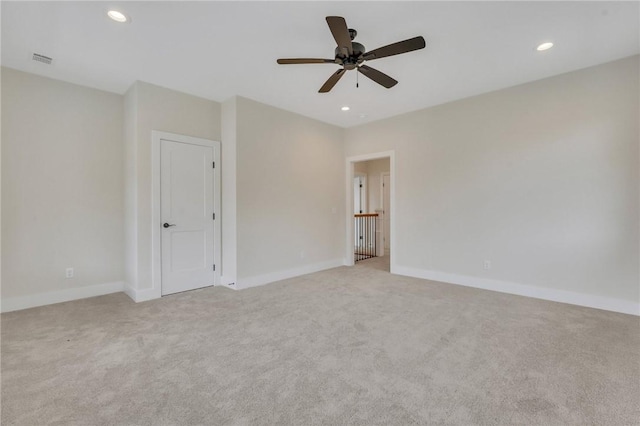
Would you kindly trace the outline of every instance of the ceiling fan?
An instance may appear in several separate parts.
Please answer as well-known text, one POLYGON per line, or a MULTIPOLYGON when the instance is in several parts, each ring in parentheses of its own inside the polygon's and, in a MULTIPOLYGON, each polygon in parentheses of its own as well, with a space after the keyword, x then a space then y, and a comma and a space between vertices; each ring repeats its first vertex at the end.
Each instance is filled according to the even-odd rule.
POLYGON ((277 60, 277 64, 308 64, 331 63, 343 66, 324 83, 318 92, 323 93, 329 92, 347 71, 355 69, 367 77, 386 88, 394 87, 398 82, 389 76, 362 63, 363 62, 422 49, 426 46, 424 38, 420 36, 391 44, 368 52, 362 44, 353 41, 357 34, 356 30, 348 28, 344 18, 337 16, 327 16, 326 21, 337 44, 334 59, 298 58, 277 60))

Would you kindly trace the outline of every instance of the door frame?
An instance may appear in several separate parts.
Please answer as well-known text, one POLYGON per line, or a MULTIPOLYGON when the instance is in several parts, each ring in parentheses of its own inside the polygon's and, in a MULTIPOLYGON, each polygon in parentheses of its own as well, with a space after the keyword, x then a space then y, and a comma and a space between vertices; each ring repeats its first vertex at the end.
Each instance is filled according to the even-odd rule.
MULTIPOLYGON (((391 184, 392 181, 390 173, 391 172, 384 172, 380 173, 380 198, 383 210, 384 210, 384 178, 385 176, 389 176, 389 180, 391 184)), ((385 236, 384 228, 384 224, 382 229, 381 232, 383 239, 382 249, 383 255, 386 251, 384 245, 384 238, 387 238, 391 236, 385 236)), ((390 190, 390 197, 388 198, 391 198, 391 187, 390 190)), ((384 213, 385 215, 385 221, 386 219, 386 213, 384 213)), ((391 246, 389 246, 389 251, 391 248, 391 246)), ((389 243, 391 243, 390 240, 389 238, 389 243)), ((391 211, 391 207, 390 205, 390 209, 391 211)), ((391 234, 391 230, 389 233, 391 234)))
MULTIPOLYGON (((381 152, 361 155, 348 157, 346 159, 346 223, 345 266, 352 266, 355 264, 353 251, 354 231, 353 209, 354 201, 354 194, 353 183, 355 176, 355 172, 354 163, 365 161, 387 158, 390 160, 390 170, 389 172, 391 181, 390 196, 390 203, 391 211, 395 212, 395 150, 381 152)), ((390 272, 394 274, 397 268, 395 260, 396 214, 394 213, 391 218, 390 225, 390 272)))
POLYGON ((216 218, 214 222, 214 262, 216 266, 214 273, 214 286, 221 285, 221 211, 221 181, 220 152, 221 146, 220 142, 206 139, 152 130, 152 189, 151 193, 152 211, 151 229, 152 249, 151 261, 152 265, 152 291, 157 298, 162 297, 162 263, 161 240, 162 236, 161 227, 161 141, 166 140, 179 143, 209 147, 213 148, 213 156, 215 164, 214 172, 213 199, 216 218))

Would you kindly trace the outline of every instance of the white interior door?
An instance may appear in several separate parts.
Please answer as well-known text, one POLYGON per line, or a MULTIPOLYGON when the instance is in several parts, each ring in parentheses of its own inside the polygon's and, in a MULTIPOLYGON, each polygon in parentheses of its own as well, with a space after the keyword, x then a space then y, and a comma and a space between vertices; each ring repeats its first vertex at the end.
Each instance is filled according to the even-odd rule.
POLYGON ((390 191, 391 187, 389 174, 383 174, 383 226, 383 230, 384 245, 385 253, 389 252, 390 248, 390 219, 391 215, 390 200, 390 191))
POLYGON ((161 251, 162 295, 175 293, 213 285, 214 277, 214 148, 209 146, 195 145, 165 140, 161 141, 160 181, 161 251))

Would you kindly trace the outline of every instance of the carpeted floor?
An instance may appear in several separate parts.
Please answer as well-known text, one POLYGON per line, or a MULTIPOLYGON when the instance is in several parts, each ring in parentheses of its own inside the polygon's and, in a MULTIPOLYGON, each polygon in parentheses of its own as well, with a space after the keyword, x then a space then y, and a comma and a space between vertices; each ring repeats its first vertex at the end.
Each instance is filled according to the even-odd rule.
POLYGON ((136 305, 121 293, 2 315, 2 425, 223 425, 227 424, 364 425, 448 424, 455 425, 637 425, 640 417, 640 321, 637 317, 392 275, 384 271, 386 259, 374 259, 350 268, 342 267, 239 292, 221 288, 207 288, 136 305))

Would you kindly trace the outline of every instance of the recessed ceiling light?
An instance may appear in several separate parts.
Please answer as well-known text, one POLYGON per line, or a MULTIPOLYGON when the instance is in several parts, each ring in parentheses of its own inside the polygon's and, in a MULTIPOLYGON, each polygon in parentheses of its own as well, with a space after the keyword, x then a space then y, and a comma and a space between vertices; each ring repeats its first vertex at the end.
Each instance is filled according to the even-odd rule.
POLYGON ((350 107, 348 106, 344 106, 340 109, 343 111, 349 111, 350 109, 350 107))
POLYGON ((110 10, 106 13, 111 19, 117 22, 124 23, 128 21, 128 20, 127 16, 120 12, 115 10, 110 10))
POLYGON ((546 42, 537 46, 536 50, 539 51, 544 51, 549 49, 555 45, 551 42, 546 42))

